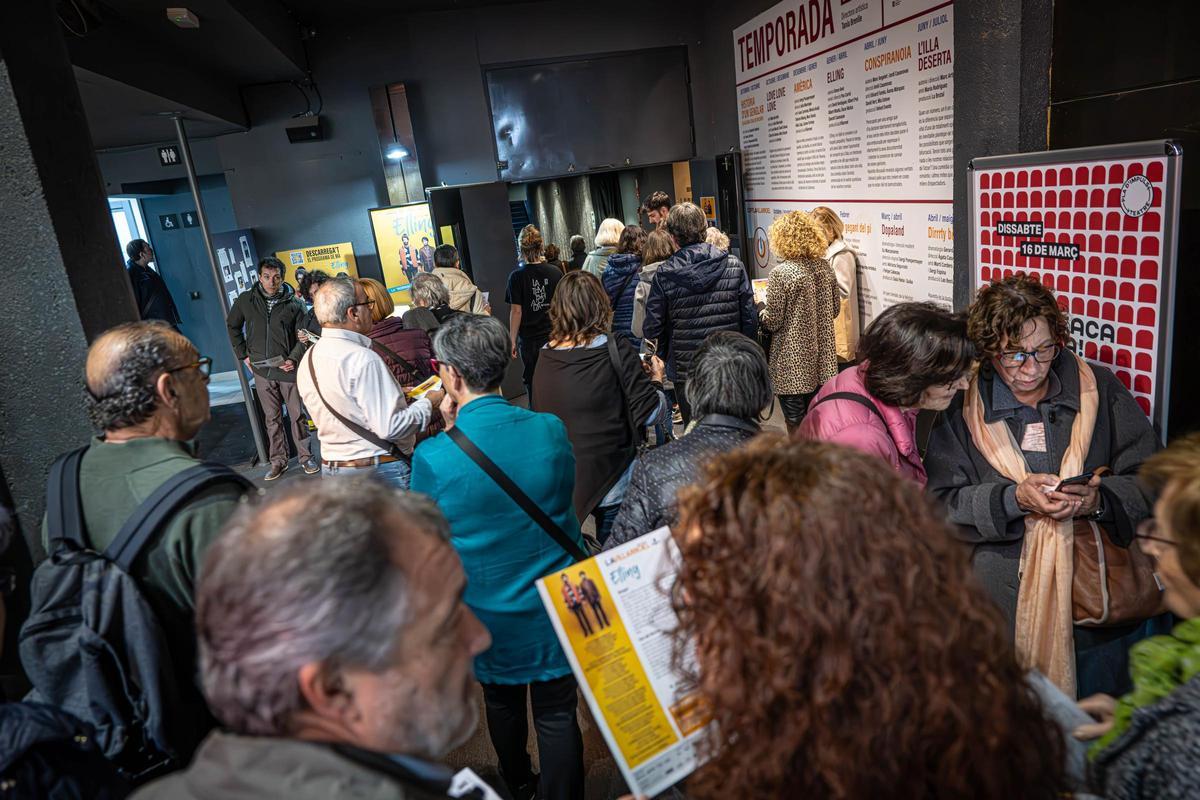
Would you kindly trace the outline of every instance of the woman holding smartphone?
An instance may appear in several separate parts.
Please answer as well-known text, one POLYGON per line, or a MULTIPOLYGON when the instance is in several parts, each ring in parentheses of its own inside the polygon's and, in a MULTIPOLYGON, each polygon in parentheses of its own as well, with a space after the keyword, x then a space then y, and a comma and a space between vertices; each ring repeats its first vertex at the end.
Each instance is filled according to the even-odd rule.
POLYGON ((1141 463, 1159 448, 1159 442, 1142 408, 1113 372, 1080 359, 1068 348, 1068 319, 1052 292, 1038 281, 1020 273, 982 288, 968 312, 968 332, 982 358, 980 371, 960 398, 956 398, 934 427, 925 459, 929 491, 943 502, 961 537, 973 545, 972 564, 978 577, 1013 626, 1022 663, 1039 668, 1068 695, 1121 694, 1128 688, 1127 655, 1128 647, 1161 625, 1141 619, 1109 625, 1076 624, 1073 589, 1075 524, 1095 523, 1115 544, 1127 548, 1137 524, 1149 515, 1149 501, 1135 478, 1141 463), (1063 479, 1095 472, 1086 482, 1062 485, 1063 479))

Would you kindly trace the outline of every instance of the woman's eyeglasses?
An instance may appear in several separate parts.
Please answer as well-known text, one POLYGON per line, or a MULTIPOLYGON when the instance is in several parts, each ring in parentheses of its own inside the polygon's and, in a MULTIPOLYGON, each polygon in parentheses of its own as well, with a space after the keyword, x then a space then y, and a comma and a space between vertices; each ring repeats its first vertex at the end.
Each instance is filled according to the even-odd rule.
POLYGON ((1021 367, 1029 357, 1040 363, 1050 363, 1061 353, 1061 347, 1055 344, 1038 348, 1032 351, 1006 351, 999 354, 998 360, 1004 367, 1021 367))
POLYGON ((1152 516, 1144 520, 1139 524, 1136 532, 1134 538, 1156 542, 1163 545, 1176 546, 1178 543, 1170 539, 1159 536, 1157 522, 1152 516))

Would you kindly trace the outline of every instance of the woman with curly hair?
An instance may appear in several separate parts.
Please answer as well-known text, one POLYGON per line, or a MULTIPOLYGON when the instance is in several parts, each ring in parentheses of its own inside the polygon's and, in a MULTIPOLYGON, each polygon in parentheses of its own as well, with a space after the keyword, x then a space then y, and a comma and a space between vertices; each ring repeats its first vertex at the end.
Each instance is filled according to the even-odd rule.
MULTIPOLYGON (((1112 598, 1105 581, 1075 587, 1076 555, 1073 542, 1103 535, 1123 552, 1151 507, 1136 477, 1142 462, 1160 448, 1157 436, 1132 394, 1109 369, 1086 362, 1069 349, 1069 320, 1049 288, 1030 276, 1017 274, 983 287, 968 311, 968 333, 979 351, 982 366, 966 391, 952 402, 934 427, 925 460, 929 490, 944 503, 960 537, 972 545, 972 563, 980 581, 1008 619, 1022 664, 1039 669, 1069 695, 1122 694, 1128 689, 1127 651, 1133 643, 1168 626, 1153 618, 1161 600, 1146 569, 1146 603, 1128 593, 1112 598), (1063 479, 1087 475, 1078 484, 1061 486, 1063 479), (1098 597, 1103 607, 1083 601, 1098 597)), ((1115 549, 1110 555, 1130 559, 1115 549)))
POLYGON ((837 373, 836 341, 833 322, 840 310, 840 295, 835 275, 824 257, 828 245, 823 231, 811 215, 798 210, 784 215, 773 222, 768 233, 771 248, 778 262, 769 275, 766 300, 760 311, 761 326, 773 334, 769 354, 772 381, 780 400, 788 432, 792 433, 802 422, 812 397, 823 384, 837 373))
POLYGON ((1051 800, 1067 789, 1063 766, 1064 743, 1023 678, 1002 620, 975 583, 947 524, 915 485, 870 456, 826 443, 764 437, 710 462, 699 484, 680 493, 680 568, 672 598, 678 618, 676 653, 694 644, 696 661, 695 687, 716 722, 707 744, 711 760, 688 780, 687 794, 696 798, 833 798, 839 800, 942 798, 1051 800))

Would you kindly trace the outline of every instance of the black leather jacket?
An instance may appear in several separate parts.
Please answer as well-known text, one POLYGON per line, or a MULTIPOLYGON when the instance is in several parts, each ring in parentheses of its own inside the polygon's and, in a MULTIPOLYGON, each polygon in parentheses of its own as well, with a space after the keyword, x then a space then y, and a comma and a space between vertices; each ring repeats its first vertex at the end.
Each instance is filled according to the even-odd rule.
POLYGON ((710 414, 701 418, 689 434, 646 453, 636 462, 621 508, 610 535, 603 546, 606 550, 661 527, 675 523, 676 495, 679 489, 695 481, 705 461, 712 456, 733 450, 762 431, 755 422, 724 415, 710 414))

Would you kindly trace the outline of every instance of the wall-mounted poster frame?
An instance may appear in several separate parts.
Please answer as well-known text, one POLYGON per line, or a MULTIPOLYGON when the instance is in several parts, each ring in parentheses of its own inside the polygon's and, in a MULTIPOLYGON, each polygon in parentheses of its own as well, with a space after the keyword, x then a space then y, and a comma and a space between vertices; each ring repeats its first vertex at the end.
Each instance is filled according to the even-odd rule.
POLYGON ((1109 367, 1132 394, 1163 440, 1167 439, 1182 157, 1180 145, 1169 139, 979 158, 969 164, 968 228, 972 298, 983 283, 1024 271, 1055 291, 1060 305, 1070 314, 1073 348, 1088 360, 1109 367))
POLYGON ((431 273, 434 268, 433 254, 438 242, 427 201, 368 209, 369 216, 384 279, 384 283, 396 302, 409 303, 412 279, 419 273, 431 273))

